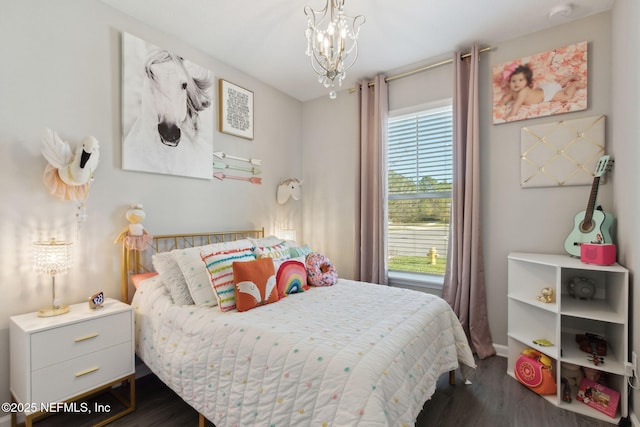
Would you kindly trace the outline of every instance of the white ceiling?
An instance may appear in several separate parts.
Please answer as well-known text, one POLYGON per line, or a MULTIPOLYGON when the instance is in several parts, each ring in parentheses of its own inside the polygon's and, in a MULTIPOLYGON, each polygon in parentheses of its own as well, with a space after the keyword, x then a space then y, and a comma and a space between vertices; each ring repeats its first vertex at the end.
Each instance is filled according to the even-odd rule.
MULTIPOLYGON (((483 46, 494 46, 503 41, 610 9, 615 0, 345 0, 345 12, 349 15, 363 14, 367 21, 361 28, 359 42, 359 56, 355 64, 347 73, 342 89, 353 87, 358 80, 371 77, 378 73, 411 68, 427 61, 448 56, 457 49, 467 49, 474 41, 483 46), (572 11, 568 17, 557 15, 550 20, 550 11, 562 5, 572 5, 572 11)), ((197 49, 302 101, 313 99, 328 94, 329 90, 324 88, 318 81, 305 54, 306 42, 304 35, 306 20, 303 10, 306 5, 321 10, 326 0, 101 0, 105 3, 165 33, 172 35, 197 49)))

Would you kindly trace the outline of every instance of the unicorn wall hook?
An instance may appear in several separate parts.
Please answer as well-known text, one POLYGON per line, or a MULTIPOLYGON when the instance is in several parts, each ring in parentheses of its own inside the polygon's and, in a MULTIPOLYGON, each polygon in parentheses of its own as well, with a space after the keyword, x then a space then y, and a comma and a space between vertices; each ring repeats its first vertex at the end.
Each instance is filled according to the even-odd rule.
POLYGON ((301 196, 301 186, 303 181, 295 178, 291 178, 280 182, 277 188, 277 203, 282 205, 286 203, 291 196, 295 200, 300 200, 301 196))

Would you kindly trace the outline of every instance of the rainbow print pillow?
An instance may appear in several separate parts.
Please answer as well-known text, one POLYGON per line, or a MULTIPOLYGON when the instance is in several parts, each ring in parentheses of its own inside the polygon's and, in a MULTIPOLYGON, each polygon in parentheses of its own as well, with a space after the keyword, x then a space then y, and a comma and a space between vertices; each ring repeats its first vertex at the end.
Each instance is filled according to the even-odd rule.
POLYGON ((295 293, 302 292, 309 289, 307 282, 307 274, 305 264, 296 260, 285 260, 279 267, 276 276, 276 283, 279 298, 282 298, 290 294, 295 293))

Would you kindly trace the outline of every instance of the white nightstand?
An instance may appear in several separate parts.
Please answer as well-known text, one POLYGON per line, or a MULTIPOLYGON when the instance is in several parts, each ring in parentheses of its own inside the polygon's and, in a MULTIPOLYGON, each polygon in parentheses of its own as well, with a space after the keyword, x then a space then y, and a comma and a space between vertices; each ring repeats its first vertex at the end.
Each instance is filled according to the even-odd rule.
MULTIPOLYGON (((36 312, 10 317, 10 389, 15 407, 26 416, 25 427, 30 427, 35 417, 45 412, 64 411, 59 405, 48 411, 48 405, 64 402, 73 402, 119 383, 129 382, 130 394, 129 402, 117 395, 125 406, 125 410, 113 415, 97 425, 104 425, 135 410, 135 369, 133 332, 134 324, 132 307, 116 300, 107 298, 102 308, 90 309, 87 302, 71 305, 69 313, 53 317, 38 317, 36 312)), ((12 426, 16 426, 16 411, 12 411, 12 426)), ((70 405, 66 408, 85 409, 82 405, 70 405)))

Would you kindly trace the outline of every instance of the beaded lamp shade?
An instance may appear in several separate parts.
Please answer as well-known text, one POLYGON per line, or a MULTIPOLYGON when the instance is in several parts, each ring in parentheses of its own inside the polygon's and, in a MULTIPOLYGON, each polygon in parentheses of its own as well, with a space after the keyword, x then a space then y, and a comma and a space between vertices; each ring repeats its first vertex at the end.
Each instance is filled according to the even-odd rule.
POLYGON ((65 313, 69 311, 68 306, 60 304, 56 297, 55 288, 55 276, 65 274, 71 265, 72 261, 72 242, 58 241, 52 238, 50 241, 37 241, 33 243, 33 257, 34 269, 37 273, 49 275, 52 279, 52 306, 39 310, 38 315, 41 317, 53 316, 65 313))

